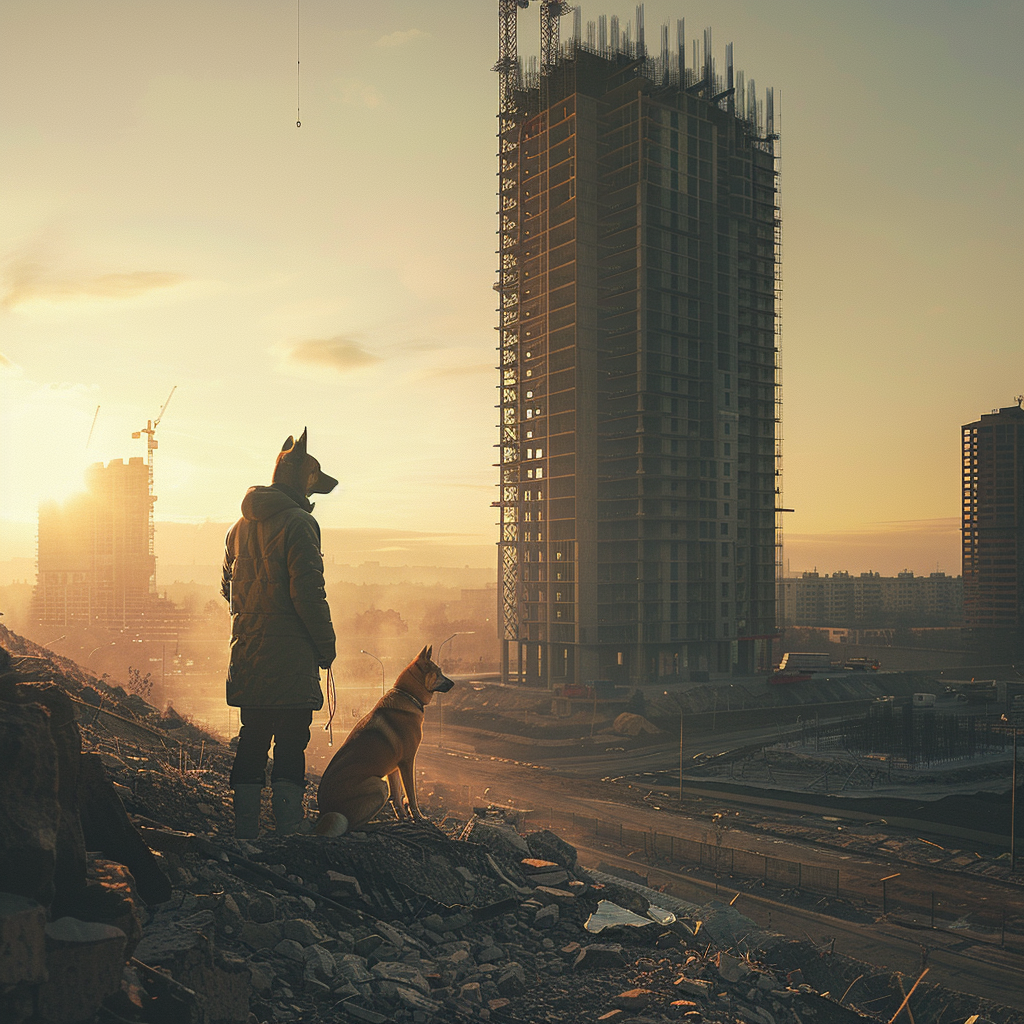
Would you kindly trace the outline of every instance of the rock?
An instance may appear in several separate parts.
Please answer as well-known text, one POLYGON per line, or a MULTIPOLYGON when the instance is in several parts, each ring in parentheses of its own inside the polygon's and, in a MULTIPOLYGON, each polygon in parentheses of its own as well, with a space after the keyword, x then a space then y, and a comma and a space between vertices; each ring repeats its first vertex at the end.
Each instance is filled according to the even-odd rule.
POLYGON ((271 989, 276 975, 271 965, 263 962, 255 962, 249 961, 250 978, 252 986, 259 994, 267 994, 271 989))
POLYGON ((506 958, 506 951, 496 944, 486 946, 477 953, 475 958, 479 964, 495 963, 506 958))
POLYGON ((368 970, 365 959, 354 953, 343 955, 337 962, 337 973, 346 980, 357 985, 371 981, 374 975, 368 970))
POLYGON ((531 852, 526 842, 512 826, 506 822, 479 819, 474 822, 469 838, 472 842, 482 844, 506 862, 518 863, 525 856, 529 856, 531 852))
POLYGON ((357 940, 354 945, 354 952, 362 958, 366 958, 371 953, 384 943, 384 938, 380 935, 374 933, 357 940))
POLYGON ((530 883, 536 886, 557 886, 567 881, 569 876, 567 871, 560 869, 559 870, 530 874, 530 883))
POLYGON ((329 883, 328 892, 337 895, 349 895, 359 897, 363 895, 362 889, 359 882, 355 877, 332 870, 327 870, 327 876, 329 883))
POLYGON ((752 972, 747 962, 722 951, 719 955, 718 971, 722 978, 735 984, 752 972))
POLYGON ((573 962, 573 969, 577 971, 623 966, 625 962, 622 946, 616 943, 593 943, 583 947, 573 962))
POLYGON ((39 990, 39 1016, 49 1024, 64 1024, 83 1020, 95 1014, 104 1000, 120 990, 126 938, 123 932, 112 926, 64 917, 46 926, 46 966, 48 978, 39 990))
POLYGON ((380 979, 391 981, 397 984, 409 986, 418 990, 425 995, 430 995, 430 986, 423 974, 415 967, 409 963, 391 961, 378 963, 372 967, 372 974, 380 979))
POLYGON ((577 854, 576 849, 553 832, 547 829, 529 833, 524 837, 531 857, 553 862, 571 871, 575 871, 577 866, 577 854))
POLYGON ((441 1008, 441 1004, 415 989, 399 984, 395 986, 397 1000, 410 1009, 432 1015, 437 1013, 441 1008))
POLYGON ((713 986, 711 982, 703 979, 691 979, 681 975, 674 983, 677 988, 692 995, 706 997, 711 994, 713 986))
POLYGON ((165 968, 176 982, 195 993, 212 1020, 245 1021, 248 1016, 248 1003, 251 986, 249 968, 240 958, 226 955, 214 956, 210 937, 214 932, 214 916, 212 911, 202 911, 180 921, 171 923, 153 922, 146 930, 136 952, 136 958, 146 964, 165 968))
POLYGON ((425 929, 432 931, 438 934, 442 933, 445 929, 445 923, 439 914, 433 913, 423 918, 421 923, 425 929))
POLYGON ((567 904, 573 902, 576 898, 576 893, 570 890, 566 890, 545 886, 537 886, 534 891, 537 896, 547 902, 553 901, 567 904))
POLYGON ((45 938, 46 916, 44 908, 34 901, 26 897, 4 892, 0 896, 0 987, 24 983, 34 984, 43 981, 46 976, 46 945, 45 938))
POLYGON ((534 917, 533 926, 538 929, 549 929, 558 923, 560 914, 558 906, 553 903, 542 907, 537 911, 534 917))
MULTIPOLYGON (((57 750, 50 732, 50 716, 42 706, 34 704, 23 705, 0 703, 0 875, 4 880, 5 890, 49 907, 55 893, 54 873, 57 856, 57 836, 60 826, 61 810, 58 798, 57 750)), ((83 843, 81 862, 81 881, 84 885, 85 863, 83 843)))
POLYGON ((124 865, 132 875, 135 890, 146 904, 153 905, 164 902, 171 897, 171 885, 152 852, 128 817, 98 754, 88 753, 81 755, 79 763, 77 801, 85 843, 90 851, 99 851, 106 858, 124 865))
POLYGON ((344 1012, 357 1020, 363 1021, 367 1024, 388 1024, 391 1018, 359 1003, 349 1000, 345 1000, 341 1005, 344 1012))
POLYGON ((281 924, 281 930, 284 938, 294 940, 305 947, 320 942, 324 937, 320 930, 309 920, 301 919, 284 920, 281 924))
POLYGON ((273 949, 283 936, 281 926, 275 923, 267 924, 259 924, 248 920, 242 924, 239 935, 242 942, 253 949, 273 949))
POLYGON ((317 943, 304 948, 302 953, 304 977, 308 980, 310 977, 325 983, 332 981, 337 972, 337 965, 333 955, 317 943))
POLYGON ((482 1005, 482 997, 480 984, 475 982, 468 982, 461 987, 459 991, 460 998, 471 1005, 482 1005))
POLYGON ((526 983, 526 977, 524 969, 520 963, 512 961, 499 975, 496 982, 498 991, 505 995, 513 995, 524 990, 526 983))
POLYGON ((378 921, 376 924, 377 929, 387 942, 394 946, 401 948, 407 944, 407 938, 402 932, 383 921, 378 921))
POLYGON ((247 898, 244 912, 250 921, 259 924, 266 924, 274 921, 276 916, 274 899, 263 893, 255 893, 247 898))
POLYGON ((650 1003, 653 993, 647 988, 635 988, 623 992, 613 998, 612 1002, 614 1007, 634 1013, 646 1007, 650 1003))
POLYGON ((274 952, 286 959, 300 963, 304 963, 304 949, 300 942, 294 939, 284 938, 274 947, 274 952))

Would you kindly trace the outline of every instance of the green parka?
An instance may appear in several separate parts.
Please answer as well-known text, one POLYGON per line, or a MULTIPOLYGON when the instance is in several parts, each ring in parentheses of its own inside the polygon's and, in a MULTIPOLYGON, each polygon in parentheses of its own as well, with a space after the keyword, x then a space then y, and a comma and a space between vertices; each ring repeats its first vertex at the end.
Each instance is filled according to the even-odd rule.
POLYGON ((233 706, 283 707, 321 709, 323 702, 319 671, 334 662, 336 638, 326 597, 319 527, 305 498, 303 507, 294 496, 277 486, 251 487, 242 502, 243 517, 227 532, 221 592, 230 605, 232 628, 226 702, 233 706))

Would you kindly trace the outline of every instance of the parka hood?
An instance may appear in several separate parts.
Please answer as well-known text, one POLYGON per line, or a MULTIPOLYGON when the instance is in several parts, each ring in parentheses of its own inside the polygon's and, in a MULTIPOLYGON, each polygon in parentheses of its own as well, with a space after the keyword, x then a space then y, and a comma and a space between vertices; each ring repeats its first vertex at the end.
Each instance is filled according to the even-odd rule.
POLYGON ((248 490, 242 502, 241 509, 243 517, 250 521, 266 520, 291 507, 298 507, 311 512, 312 506, 308 501, 300 502, 293 496, 276 486, 257 485, 248 490))

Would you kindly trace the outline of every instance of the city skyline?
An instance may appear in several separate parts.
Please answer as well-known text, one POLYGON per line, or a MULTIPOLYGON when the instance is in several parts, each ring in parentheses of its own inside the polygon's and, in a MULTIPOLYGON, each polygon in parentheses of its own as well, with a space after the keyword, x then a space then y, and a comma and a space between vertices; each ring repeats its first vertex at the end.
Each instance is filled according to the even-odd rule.
MULTIPOLYGON (((63 3, 11 3, 0 17, 4 37, 0 314, 0 385, 3 391, 3 558, 32 553, 36 504, 80 490, 86 464, 145 453, 131 437, 179 386, 159 433, 156 519, 231 522, 246 487, 266 480, 283 437, 309 426, 311 448, 343 486, 317 507, 325 527, 387 526, 491 544, 495 538, 495 238, 496 5, 440 12, 401 2, 382 10, 310 9, 303 20, 303 127, 296 130, 294 8, 266 7, 247 19, 241 5, 178 5, 171 11, 113 3, 94 10, 63 3)), ((1019 86, 1007 72, 1023 18, 1016 5, 991 3, 966 13, 952 2, 825 11, 810 3, 728 5, 647 3, 648 27, 685 16, 689 39, 712 26, 717 60, 734 41, 737 65, 775 89, 781 110, 784 255, 783 373, 787 560, 793 569, 959 572, 959 426, 1020 394, 1021 338, 1010 306, 1020 277, 1020 179, 1019 86), (894 545, 908 553, 907 564, 883 564, 894 545)), ((632 20, 633 6, 594 4, 583 6, 583 23, 605 13, 632 20)), ((520 53, 537 53, 529 29, 521 34, 520 53)))

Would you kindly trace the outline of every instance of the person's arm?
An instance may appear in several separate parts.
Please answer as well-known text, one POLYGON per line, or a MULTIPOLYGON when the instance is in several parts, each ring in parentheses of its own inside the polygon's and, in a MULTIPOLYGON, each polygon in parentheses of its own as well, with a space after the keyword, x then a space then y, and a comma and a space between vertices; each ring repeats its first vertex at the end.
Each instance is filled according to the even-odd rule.
POLYGON ((319 529, 313 519, 304 517, 291 528, 287 555, 290 593, 294 608, 306 627, 318 652, 320 666, 327 669, 336 657, 336 637, 326 596, 323 559, 321 554, 319 529))
POLYGON ((237 525, 229 530, 225 540, 225 549, 222 569, 221 592, 223 597, 230 605, 231 597, 231 585, 234 560, 235 534, 237 529, 237 525))

